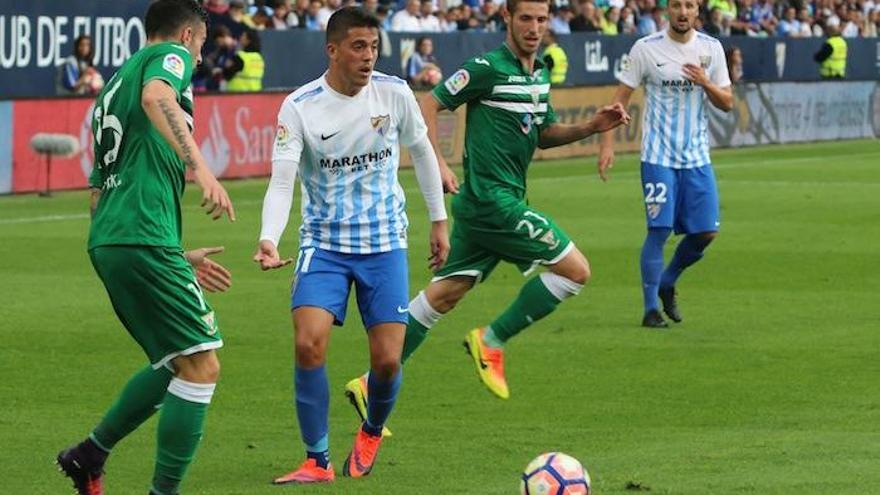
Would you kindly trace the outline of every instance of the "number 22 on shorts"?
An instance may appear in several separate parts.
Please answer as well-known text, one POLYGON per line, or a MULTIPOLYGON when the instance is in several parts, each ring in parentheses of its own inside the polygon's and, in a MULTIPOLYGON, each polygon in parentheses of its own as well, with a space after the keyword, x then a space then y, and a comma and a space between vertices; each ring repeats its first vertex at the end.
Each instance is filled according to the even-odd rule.
POLYGON ((662 182, 652 183, 649 182, 644 184, 645 192, 645 203, 659 203, 661 204, 666 203, 667 188, 666 184, 662 182))

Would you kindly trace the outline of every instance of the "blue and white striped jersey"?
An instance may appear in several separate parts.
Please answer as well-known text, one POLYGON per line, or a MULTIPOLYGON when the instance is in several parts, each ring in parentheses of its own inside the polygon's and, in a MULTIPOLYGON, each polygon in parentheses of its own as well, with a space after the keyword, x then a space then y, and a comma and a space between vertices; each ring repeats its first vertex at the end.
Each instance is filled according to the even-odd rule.
POLYGON ((369 84, 353 97, 340 94, 331 88, 323 76, 301 87, 286 98, 280 109, 273 160, 293 160, 299 163, 298 172, 302 194, 302 223, 300 229, 300 247, 314 247, 343 253, 366 254, 384 252, 407 247, 406 233, 408 222, 405 212, 405 197, 397 177, 400 158, 400 145, 410 146, 426 137, 426 127, 414 95, 406 83, 398 78, 374 72, 369 84))
POLYGON ((686 63, 702 66, 712 83, 722 88, 730 85, 725 54, 721 43, 716 39, 697 31, 688 43, 679 43, 669 37, 667 30, 638 39, 633 46, 619 78, 620 82, 634 89, 645 83, 645 101, 642 124, 642 146, 641 161, 652 164, 676 169, 695 168, 710 164, 708 125, 706 110, 707 98, 702 87, 691 82, 684 75, 682 67, 686 63))

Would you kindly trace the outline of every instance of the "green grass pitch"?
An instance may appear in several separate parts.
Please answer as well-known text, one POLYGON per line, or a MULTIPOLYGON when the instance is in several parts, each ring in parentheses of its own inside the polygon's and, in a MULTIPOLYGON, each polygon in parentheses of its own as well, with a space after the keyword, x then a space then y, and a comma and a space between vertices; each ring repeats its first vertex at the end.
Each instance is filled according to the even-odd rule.
MULTIPOLYGON (((579 458, 592 474, 596 494, 880 494, 880 263, 880 147, 876 140, 715 151, 714 155, 722 202, 722 233, 703 260, 678 282, 685 322, 662 332, 640 329, 641 303, 638 257, 645 228, 635 155, 620 156, 611 181, 603 185, 595 175, 595 157, 533 164, 529 182, 530 204, 553 216, 591 260, 594 278, 582 294, 508 344, 509 401, 497 400, 479 383, 461 344, 465 332, 500 313, 524 281, 511 266, 503 266, 436 327, 406 368, 402 393, 390 424, 395 436, 385 442, 371 477, 315 487, 272 487, 268 481, 296 466, 303 457, 292 401, 292 333, 288 307, 291 270, 263 273, 251 262, 266 179, 228 182, 240 221, 213 223, 199 211, 196 191, 191 187, 185 200, 185 240, 187 247, 225 245, 226 253, 217 258, 235 272, 232 291, 211 297, 224 335, 222 378, 208 418, 205 438, 183 488, 185 494, 513 494, 526 463, 542 451, 559 450, 579 458)), ((28 196, 0 198, 0 469, 5 475, 0 492, 29 495, 70 493, 68 482, 54 471, 54 454, 87 434, 132 372, 144 365, 145 358, 118 323, 85 253, 87 194, 72 191, 47 199, 28 196)), ((367 367, 366 339, 353 307, 344 328, 334 329, 328 359, 331 383, 331 455, 339 473, 358 424, 342 393, 343 383, 367 367)), ((107 489, 111 495, 146 495, 152 471, 156 427, 154 418, 116 448, 107 466, 107 489)), ((400 174, 409 198, 411 282, 413 292, 427 283, 427 218, 411 170, 400 174)), ((282 246, 282 254, 295 255, 296 214, 282 246)))

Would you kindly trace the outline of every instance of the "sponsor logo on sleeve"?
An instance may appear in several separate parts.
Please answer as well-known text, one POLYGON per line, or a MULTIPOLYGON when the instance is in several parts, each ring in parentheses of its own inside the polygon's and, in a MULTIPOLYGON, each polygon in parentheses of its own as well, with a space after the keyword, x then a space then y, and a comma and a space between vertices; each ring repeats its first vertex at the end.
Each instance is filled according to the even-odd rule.
POLYGON ((279 123, 277 127, 276 134, 275 145, 276 149, 283 149, 287 147, 290 138, 290 134, 288 129, 283 123, 279 123))
POLYGON ((465 69, 460 69, 452 75, 445 83, 445 87, 452 96, 457 94, 468 85, 470 78, 469 72, 465 69))
POLYGON ((183 60, 178 54, 171 53, 166 55, 163 61, 163 69, 171 73, 180 79, 183 79, 185 67, 185 64, 183 60))

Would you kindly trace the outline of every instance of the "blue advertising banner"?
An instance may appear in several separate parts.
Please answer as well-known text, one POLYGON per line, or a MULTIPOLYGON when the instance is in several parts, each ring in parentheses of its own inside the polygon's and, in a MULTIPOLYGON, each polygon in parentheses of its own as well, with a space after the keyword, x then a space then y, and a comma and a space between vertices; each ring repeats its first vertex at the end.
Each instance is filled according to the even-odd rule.
POLYGON ((73 2, 53 0, 0 0, 0 99, 24 96, 54 96, 57 69, 72 52, 74 39, 83 33, 92 36, 95 54, 94 62, 106 80, 128 58, 145 44, 146 36, 142 19, 150 0, 78 0, 73 2))

